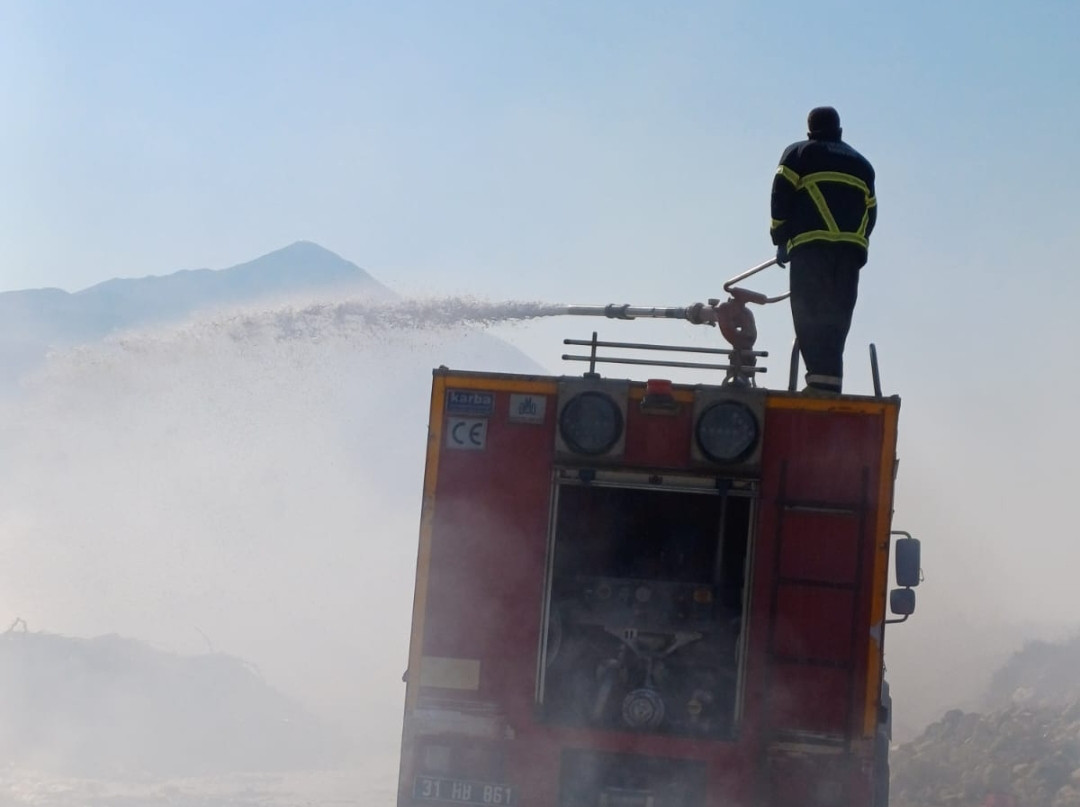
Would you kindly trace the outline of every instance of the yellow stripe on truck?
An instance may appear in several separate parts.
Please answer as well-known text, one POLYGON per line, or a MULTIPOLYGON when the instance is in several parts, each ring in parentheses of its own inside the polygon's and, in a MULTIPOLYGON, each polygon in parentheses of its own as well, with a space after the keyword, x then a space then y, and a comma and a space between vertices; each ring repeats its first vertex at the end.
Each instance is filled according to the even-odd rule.
POLYGON ((409 715, 414 710, 420 689, 423 648, 423 632, 430 567, 431 550, 440 448, 442 444, 443 415, 446 385, 445 376, 436 373, 433 382, 429 419, 428 439, 419 534, 419 542, 414 594, 412 621, 406 690, 405 714, 409 715))
POLYGON ((896 469, 896 454, 899 406, 892 406, 885 410, 884 416, 881 463, 879 474, 878 510, 875 532, 876 539, 872 570, 872 596, 870 620, 867 628, 871 633, 868 649, 867 668, 867 686, 863 725, 863 736, 868 739, 873 738, 877 729, 883 662, 883 647, 888 583, 894 480, 896 469))

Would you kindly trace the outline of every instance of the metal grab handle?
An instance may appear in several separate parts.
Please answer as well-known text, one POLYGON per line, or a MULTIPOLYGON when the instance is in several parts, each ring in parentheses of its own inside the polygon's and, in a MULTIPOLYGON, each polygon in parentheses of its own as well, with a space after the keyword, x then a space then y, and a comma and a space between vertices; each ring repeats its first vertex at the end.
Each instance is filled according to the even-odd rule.
MULTIPOLYGON (((735 295, 738 290, 733 290, 733 286, 739 282, 765 269, 778 263, 777 258, 773 258, 749 269, 726 282, 723 287, 724 291, 730 294, 735 295)), ((781 295, 769 297, 756 293, 748 293, 754 295, 750 301, 761 304, 777 302, 786 299, 790 296, 790 291, 781 295)))
POLYGON ((875 397, 882 398, 882 390, 877 352, 875 343, 871 343, 869 347, 872 377, 875 397))
POLYGON ((800 364, 800 349, 797 336, 793 341, 791 352, 788 390, 794 393, 797 389, 799 364, 800 364))

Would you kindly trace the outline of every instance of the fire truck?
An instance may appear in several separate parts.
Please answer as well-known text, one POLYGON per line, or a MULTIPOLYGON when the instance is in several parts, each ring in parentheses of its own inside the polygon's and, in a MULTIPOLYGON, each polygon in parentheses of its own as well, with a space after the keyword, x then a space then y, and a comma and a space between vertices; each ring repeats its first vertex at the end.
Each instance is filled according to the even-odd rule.
MULTIPOLYGON (((911 615, 919 574, 919 540, 892 530, 899 397, 882 395, 873 346, 874 393, 820 397, 794 391, 797 345, 787 391, 757 386, 764 351, 754 351, 745 302, 772 302, 727 285, 731 349, 683 348, 721 362, 672 360, 673 346, 567 339, 587 352, 562 358, 587 364, 587 373, 559 377, 434 370, 405 705, 398 806, 472 804, 536 807, 882 807, 887 800, 888 704, 883 695, 885 625, 911 615), (601 376, 596 366, 606 363, 724 371, 716 384, 601 376), (898 587, 888 594, 892 568, 898 587)), ((694 318, 695 309, 569 308, 565 313, 694 318)))

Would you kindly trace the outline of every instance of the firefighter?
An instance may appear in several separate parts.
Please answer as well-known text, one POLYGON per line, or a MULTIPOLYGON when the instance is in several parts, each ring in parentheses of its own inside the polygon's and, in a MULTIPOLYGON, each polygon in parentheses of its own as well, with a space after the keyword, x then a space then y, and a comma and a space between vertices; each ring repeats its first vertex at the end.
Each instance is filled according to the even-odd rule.
POLYGON ((772 184, 770 237, 777 248, 777 261, 782 267, 790 262, 791 305, 794 327, 806 368, 807 391, 834 394, 842 392, 843 352, 856 301, 860 269, 867 262, 868 240, 876 222, 875 173, 869 161, 841 139, 842 131, 838 113, 833 107, 817 107, 808 114, 808 139, 792 144, 784 152, 772 184))

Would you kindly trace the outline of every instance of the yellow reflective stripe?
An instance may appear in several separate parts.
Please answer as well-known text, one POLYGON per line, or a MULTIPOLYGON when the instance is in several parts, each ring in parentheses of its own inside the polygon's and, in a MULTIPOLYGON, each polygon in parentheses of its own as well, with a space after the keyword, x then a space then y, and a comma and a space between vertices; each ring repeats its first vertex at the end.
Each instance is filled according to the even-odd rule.
POLYGON ((784 224, 786 220, 771 219, 770 231, 775 230, 784 224))
MULTIPOLYGON (((777 170, 777 174, 783 176, 795 185, 796 190, 806 190, 827 229, 810 231, 797 235, 788 242, 788 249, 812 241, 822 241, 854 243, 868 250, 868 240, 865 235, 869 220, 869 209, 876 206, 876 197, 871 194, 867 183, 855 176, 841 172, 829 171, 816 172, 802 177, 782 164, 777 170), (854 232, 842 232, 839 227, 818 184, 822 182, 834 182, 844 184, 861 190, 865 197, 866 208, 858 229, 854 232)), ((776 229, 781 223, 774 219, 772 229, 776 229)))
POLYGON ((805 184, 821 182, 836 182, 846 184, 860 189, 869 198, 871 198, 869 187, 864 181, 852 175, 840 172, 824 171, 807 175, 801 179, 805 184))
POLYGON ((839 232, 839 228, 817 183, 805 182, 804 186, 813 201, 829 232, 839 232))
POLYGON ((788 167, 782 165, 777 168, 777 175, 784 177, 793 184, 797 190, 800 186, 801 179, 799 175, 788 167))
POLYGON ((868 250, 868 239, 863 235, 857 233, 837 232, 832 232, 824 230, 817 230, 803 233, 796 236, 788 242, 788 249, 813 241, 821 241, 852 243, 868 250))

